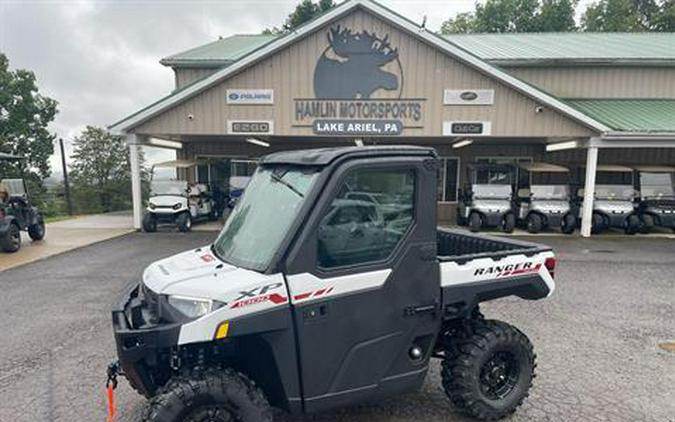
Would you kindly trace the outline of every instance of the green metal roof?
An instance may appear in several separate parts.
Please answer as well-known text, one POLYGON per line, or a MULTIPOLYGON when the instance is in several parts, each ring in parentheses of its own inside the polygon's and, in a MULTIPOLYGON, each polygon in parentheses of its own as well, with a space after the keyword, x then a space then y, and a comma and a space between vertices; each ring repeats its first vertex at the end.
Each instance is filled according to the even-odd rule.
POLYGON ((675 33, 606 33, 568 32, 564 33, 471 34, 460 34, 446 35, 445 38, 466 50, 492 63, 501 65, 556 64, 562 62, 597 64, 635 64, 646 65, 650 64, 675 65, 675 33))
MULTIPOLYGON (((564 33, 473 34, 457 34, 447 35, 443 38, 485 60, 497 65, 551 65, 568 63, 581 64, 675 65, 675 33, 598 33, 570 32, 564 33)), ((232 63, 275 39, 276 35, 250 34, 238 34, 209 43, 162 59, 161 63, 168 66, 189 67, 222 67, 232 63)))
POLYGON ((629 132, 675 132, 675 99, 567 99, 567 103, 581 112, 601 122, 615 130, 629 132))
POLYGON ((220 67, 228 65, 236 61, 271 41, 275 39, 276 35, 256 34, 239 34, 228 37, 219 39, 204 45, 163 58, 160 63, 167 66, 190 67, 220 67))

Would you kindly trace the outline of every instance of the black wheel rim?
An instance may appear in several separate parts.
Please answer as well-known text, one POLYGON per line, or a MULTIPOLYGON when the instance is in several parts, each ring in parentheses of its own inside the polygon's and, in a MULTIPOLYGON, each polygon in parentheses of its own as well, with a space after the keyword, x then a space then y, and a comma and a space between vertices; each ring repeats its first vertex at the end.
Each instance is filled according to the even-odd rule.
POLYGON ((519 377, 520 371, 518 363, 513 354, 506 352, 497 352, 481 367, 480 378, 480 386, 483 393, 486 397, 492 400, 499 400, 504 398, 509 395, 517 383, 519 377))
POLYGON ((235 414, 225 406, 214 405, 212 406, 206 406, 200 407, 188 414, 185 420, 191 422, 233 422, 241 420, 233 415, 235 414))

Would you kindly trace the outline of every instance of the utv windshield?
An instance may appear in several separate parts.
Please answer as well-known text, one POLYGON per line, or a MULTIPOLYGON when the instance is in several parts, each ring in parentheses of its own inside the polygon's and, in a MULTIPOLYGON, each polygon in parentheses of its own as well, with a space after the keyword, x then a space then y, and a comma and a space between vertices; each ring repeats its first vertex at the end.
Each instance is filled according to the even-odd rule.
POLYGON ((155 180, 151 182, 151 196, 167 195, 186 196, 187 194, 187 188, 188 186, 186 181, 155 180))
POLYGON ((595 193, 595 197, 599 199, 620 200, 633 200, 635 191, 631 185, 596 185, 595 193))
POLYGON ((276 166, 274 167, 259 167, 247 186, 242 197, 228 218, 222 231, 213 246, 214 252, 223 260, 234 265, 258 271, 265 271, 296 217, 306 195, 318 174, 318 170, 302 167, 276 166))
POLYGON ((512 189, 510 185, 486 184, 473 184, 472 189, 473 195, 475 199, 511 199, 512 189))
POLYGON ((569 198, 569 189, 567 185, 533 185, 530 187, 531 197, 537 199, 557 199, 564 200, 569 198))
POLYGON ((664 173, 644 172, 640 172, 640 186, 641 196, 644 198, 656 198, 669 197, 671 198, 675 196, 675 173, 664 173))

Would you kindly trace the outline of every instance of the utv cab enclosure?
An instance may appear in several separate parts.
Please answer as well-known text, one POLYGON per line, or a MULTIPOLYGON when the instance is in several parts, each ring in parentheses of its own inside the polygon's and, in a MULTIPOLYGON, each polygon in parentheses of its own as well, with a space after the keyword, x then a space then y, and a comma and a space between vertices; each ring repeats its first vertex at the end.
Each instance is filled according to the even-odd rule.
POLYGON ((468 225, 471 231, 478 232, 481 228, 492 227, 499 227, 503 231, 509 233, 514 230, 516 222, 513 199, 514 166, 499 164, 469 164, 467 168, 467 178, 469 182, 465 188, 460 194, 460 201, 458 206, 457 219, 458 225, 468 225))
POLYGON ((636 166, 635 169, 638 173, 638 177, 640 197, 638 208, 638 212, 642 225, 642 232, 649 232, 653 227, 658 226, 672 229, 675 233, 675 167, 669 166, 636 166))
POLYGON ((481 302, 511 295, 535 301, 553 293, 555 258, 550 248, 529 243, 486 237, 436 228, 436 202, 437 158, 434 150, 420 147, 385 146, 324 149, 277 153, 265 157, 215 242, 153 263, 113 308, 112 317, 120 368, 133 387, 151 400, 144 420, 169 422, 187 420, 233 421, 272 421, 270 405, 295 414, 312 413, 416 390, 423 384, 431 358, 441 358, 443 386, 452 403, 478 419, 495 419, 512 413, 526 397, 534 376, 535 358, 531 343, 521 331, 503 322, 485 319, 477 307, 481 302))
POLYGON ((524 186, 518 186, 517 192, 518 220, 530 233, 537 233, 546 228, 559 228, 563 233, 571 234, 574 230, 578 221, 571 209, 570 200, 570 175, 569 169, 558 165, 546 163, 523 163, 518 166, 529 174, 529 184, 524 186))

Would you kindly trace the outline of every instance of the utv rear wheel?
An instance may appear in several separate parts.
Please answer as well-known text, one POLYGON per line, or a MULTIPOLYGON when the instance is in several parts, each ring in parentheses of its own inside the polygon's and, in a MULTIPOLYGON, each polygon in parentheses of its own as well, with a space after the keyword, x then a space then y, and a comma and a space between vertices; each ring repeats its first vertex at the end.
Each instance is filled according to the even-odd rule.
POLYGON ((183 212, 176 218, 176 222, 179 230, 181 232, 187 232, 191 230, 192 221, 191 216, 188 212, 183 212))
POLYGON ((568 214, 563 217, 561 224, 561 229, 562 233, 567 234, 572 234, 574 231, 577 224, 577 220, 575 216, 571 214, 568 214))
POLYGON ((634 235, 635 234, 640 230, 641 226, 640 219, 635 215, 630 215, 627 220, 626 223, 625 233, 630 235, 634 235))
POLYGON ((641 221, 640 232, 646 234, 650 233, 653 228, 655 224, 653 216, 648 214, 643 214, 641 217, 641 221))
POLYGON ((157 228, 157 219, 155 215, 151 213, 146 213, 143 218, 142 227, 143 225, 143 230, 146 232, 156 232, 157 228))
POLYGON ((172 379, 152 398, 142 421, 151 422, 253 422, 272 422, 272 414, 270 405, 260 390, 243 374, 228 369, 193 372, 189 377, 181 377, 172 379))
POLYGON ((510 213, 506 214, 502 222, 502 231, 506 233, 512 233, 515 228, 516 222, 515 215, 510 213))
POLYGON ((592 216, 592 233, 595 234, 601 233, 605 228, 606 225, 604 219, 602 215, 598 213, 593 213, 592 216))
POLYGON ((528 216, 527 221, 527 229, 529 233, 538 233, 541 231, 543 223, 541 216, 533 213, 528 216))
POLYGON ((0 239, 0 246, 4 252, 11 253, 15 252, 19 250, 21 246, 21 236, 19 228, 16 224, 10 224, 7 231, 2 239, 0 239))
POLYGON ((480 214, 474 212, 470 214, 469 221, 470 232, 479 232, 482 226, 482 219, 480 215, 480 214))
POLYGON ((45 228, 45 224, 42 218, 43 217, 39 217, 38 222, 28 227, 28 232, 29 236, 32 240, 37 241, 42 240, 44 237, 46 232, 45 228))
POLYGON ((495 420, 513 413, 528 395, 534 377, 535 361, 536 357, 531 344, 525 335, 513 326, 499 321, 489 320, 474 320, 463 337, 449 341, 451 350, 446 350, 442 368, 443 386, 446 394, 455 405, 475 418, 482 420, 495 420))

